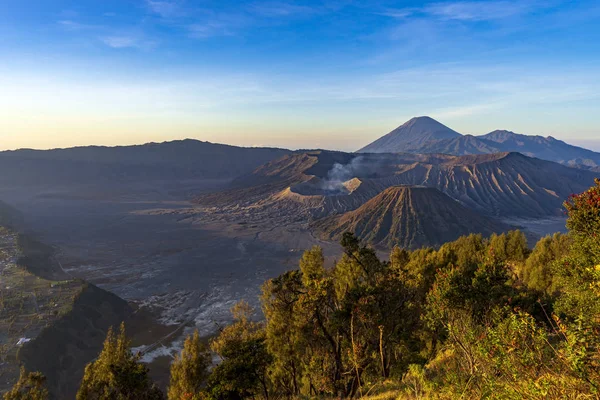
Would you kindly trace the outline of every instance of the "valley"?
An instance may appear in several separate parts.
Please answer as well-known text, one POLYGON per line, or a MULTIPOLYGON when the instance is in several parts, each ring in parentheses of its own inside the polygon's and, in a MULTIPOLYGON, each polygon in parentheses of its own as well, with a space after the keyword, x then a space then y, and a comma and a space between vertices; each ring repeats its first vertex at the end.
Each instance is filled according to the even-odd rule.
MULTIPOLYGON (((120 314, 130 325, 136 351, 140 350, 154 380, 164 387, 171 357, 181 348, 183 337, 197 328, 203 337, 210 337, 232 321, 229 308, 241 299, 258 309, 262 283, 296 267, 303 251, 317 245, 322 247, 326 265, 333 265, 343 253, 338 241, 345 231, 352 231, 383 258, 395 244, 411 250, 424 246, 436 247, 470 233, 492 234, 522 228, 531 244, 546 234, 564 230, 563 201, 569 194, 581 192, 592 183, 596 173, 510 152, 468 155, 398 153, 350 153, 322 150, 296 151, 225 148, 219 158, 237 159, 235 168, 221 160, 212 170, 202 158, 172 156, 183 149, 179 142, 149 147, 117 148, 112 156, 109 149, 78 149, 22 154, 0 154, 0 164, 11 166, 0 187, 0 198, 6 203, 4 224, 12 224, 50 246, 57 266, 46 279, 83 280, 116 295, 112 301, 111 324, 116 324, 120 314), (150 164, 155 156, 161 160, 157 167, 150 164), (81 164, 91 154, 93 159, 81 164)), ((64 371, 51 377, 56 385, 64 380, 64 371)), ((93 355, 90 351, 79 358, 77 366, 93 355)), ((73 388, 54 386, 53 390, 65 393, 73 388)), ((39 364, 38 370, 48 370, 49 366, 39 364)), ((57 329, 70 333, 68 325, 57 329)), ((12 336, 4 342, 15 342, 12 336)))

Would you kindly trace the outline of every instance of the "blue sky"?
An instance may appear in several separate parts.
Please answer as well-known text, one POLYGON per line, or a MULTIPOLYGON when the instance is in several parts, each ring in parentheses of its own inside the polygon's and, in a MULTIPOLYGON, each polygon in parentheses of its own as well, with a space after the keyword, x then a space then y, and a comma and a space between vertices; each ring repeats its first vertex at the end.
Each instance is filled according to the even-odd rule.
POLYGON ((548 135, 600 150, 600 4, 597 0, 569 1, 522 0, 425 2, 327 0, 307 1, 78 0, 2 0, 0 18, 0 148, 36 147, 44 148, 91 144, 129 144, 189 137, 229 144, 355 150, 416 115, 430 115, 461 133, 483 134, 495 129, 507 129, 522 133, 548 135))

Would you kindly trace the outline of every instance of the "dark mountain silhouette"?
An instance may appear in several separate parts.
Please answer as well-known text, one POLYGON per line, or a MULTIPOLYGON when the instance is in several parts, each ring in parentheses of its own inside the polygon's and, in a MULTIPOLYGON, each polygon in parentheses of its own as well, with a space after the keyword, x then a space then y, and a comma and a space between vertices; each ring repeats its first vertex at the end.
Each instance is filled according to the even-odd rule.
POLYGON ((462 135, 426 116, 412 119, 400 127, 361 149, 357 151, 363 153, 367 152, 380 153, 399 152, 422 153, 439 153, 455 155, 480 154, 488 154, 500 152, 519 152, 529 156, 585 169, 593 169, 600 166, 600 153, 568 144, 552 137, 533 136, 520 134, 505 130, 497 130, 481 136, 462 135))
POLYGON ((120 182, 161 179, 227 179, 241 175, 269 161, 280 157, 292 151, 274 148, 248 148, 217 144, 188 139, 185 140, 129 146, 106 147, 94 146, 47 150, 34 150, 26 149, 0 152, 0 184, 6 185, 95 183, 99 181, 120 182))
POLYGON ((470 233, 480 233, 485 236, 509 230, 509 226, 467 208, 435 188, 403 186, 394 186, 387 189, 357 209, 341 215, 325 218, 315 222, 312 227, 322 238, 338 240, 345 231, 354 232, 358 238, 374 245, 388 248, 397 245, 406 248, 416 248, 424 246, 437 246, 470 233))

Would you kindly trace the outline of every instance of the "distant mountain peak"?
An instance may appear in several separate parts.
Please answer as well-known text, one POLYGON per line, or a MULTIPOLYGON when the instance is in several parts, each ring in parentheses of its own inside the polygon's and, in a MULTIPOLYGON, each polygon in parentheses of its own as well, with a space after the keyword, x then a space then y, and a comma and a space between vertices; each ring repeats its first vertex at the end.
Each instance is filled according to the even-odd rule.
POLYGON ((460 136, 460 134, 454 131, 448 127, 436 120, 428 116, 421 116, 417 117, 413 117, 395 130, 405 127, 413 127, 417 126, 422 129, 428 129, 433 131, 448 132, 453 132, 460 136))
POLYGON ((566 143, 551 136, 527 135, 514 132, 506 129, 495 130, 482 136, 462 135, 428 116, 413 117, 407 122, 358 151, 360 153, 400 153, 464 155, 489 154, 504 152, 519 152, 527 156, 556 162, 573 167, 596 170, 600 170, 600 153, 566 143))
POLYGON ((391 153, 396 152, 407 152, 420 147, 425 143, 433 141, 449 139, 459 137, 462 135, 430 117, 424 116, 411 118, 411 119, 381 138, 358 151, 365 152, 382 153, 387 152, 391 153))
POLYGON ((428 116, 418 116, 412 118, 405 123, 406 124, 420 122, 433 122, 441 125, 439 122, 432 118, 428 116))

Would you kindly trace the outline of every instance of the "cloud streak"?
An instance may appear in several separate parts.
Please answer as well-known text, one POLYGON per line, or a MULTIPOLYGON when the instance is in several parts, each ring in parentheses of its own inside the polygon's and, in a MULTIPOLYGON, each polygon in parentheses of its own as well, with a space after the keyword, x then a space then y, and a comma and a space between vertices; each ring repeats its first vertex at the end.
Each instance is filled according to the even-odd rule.
POLYGON ((528 12, 532 9, 532 5, 526 1, 520 1, 516 2, 512 1, 480 1, 476 2, 458 1, 460 2, 442 3, 434 3, 427 6, 422 10, 427 14, 444 19, 466 21, 487 21, 508 18, 528 12))
POLYGON ((315 11, 311 8, 306 6, 301 6, 285 2, 261 2, 252 4, 247 8, 252 14, 263 17, 272 18, 277 18, 294 16, 311 14, 315 11))
POLYGON ((118 49, 129 48, 135 48, 140 47, 140 43, 138 39, 134 37, 130 36, 105 36, 100 38, 103 43, 112 48, 118 49))
POLYGON ((179 4, 179 3, 172 1, 163 1, 147 0, 146 4, 148 8, 151 12, 160 16, 160 17, 168 19, 171 18, 181 17, 185 15, 185 13, 179 4))
POLYGON ((425 17, 431 17, 443 20, 453 20, 467 22, 473 22, 499 20, 525 14, 534 10, 538 4, 527 0, 515 1, 462 1, 429 3, 422 7, 416 7, 397 9, 389 9, 379 14, 399 19, 418 16, 425 17))

